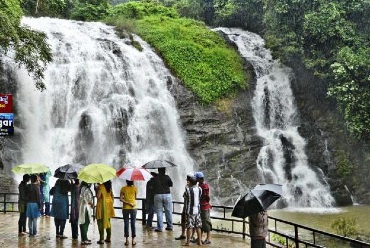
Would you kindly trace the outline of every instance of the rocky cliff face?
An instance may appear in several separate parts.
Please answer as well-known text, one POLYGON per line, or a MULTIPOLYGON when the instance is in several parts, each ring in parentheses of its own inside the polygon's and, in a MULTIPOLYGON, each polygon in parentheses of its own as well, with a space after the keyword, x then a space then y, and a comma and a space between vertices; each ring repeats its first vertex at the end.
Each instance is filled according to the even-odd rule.
POLYGON ((240 91, 235 98, 222 101, 218 104, 204 106, 200 105, 194 95, 181 84, 177 81, 169 81, 169 87, 177 102, 181 120, 181 123, 187 134, 187 143, 189 152, 196 162, 199 170, 205 172, 206 179, 213 189, 212 193, 214 197, 213 204, 228 205, 233 205, 240 193, 245 193, 248 187, 253 186, 260 181, 259 174, 256 165, 256 159, 262 144, 254 129, 254 122, 250 103, 251 91, 240 91))
POLYGON ((361 141, 354 138, 347 132, 345 122, 340 114, 334 101, 326 96, 326 87, 325 82, 321 81, 315 77, 301 65, 299 61, 295 61, 291 66, 295 70, 296 78, 292 85, 295 95, 297 106, 300 114, 301 122, 300 132, 307 142, 307 154, 311 165, 316 166, 324 172, 331 187, 331 190, 338 206, 353 204, 353 200, 357 203, 370 204, 370 167, 369 154, 370 156, 369 142, 361 141))

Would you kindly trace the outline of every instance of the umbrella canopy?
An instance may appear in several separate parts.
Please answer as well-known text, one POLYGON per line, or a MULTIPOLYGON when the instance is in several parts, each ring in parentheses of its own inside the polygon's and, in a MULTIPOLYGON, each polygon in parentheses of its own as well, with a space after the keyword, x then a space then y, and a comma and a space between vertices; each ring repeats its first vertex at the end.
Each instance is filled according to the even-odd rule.
POLYGON ((119 178, 132 181, 145 181, 149 180, 152 176, 149 171, 144 168, 122 168, 117 171, 116 176, 119 178))
POLYGON ((61 179, 75 179, 78 177, 78 173, 84 166, 80 164, 67 164, 65 165, 60 167, 55 170, 54 177, 61 179))
POLYGON ((177 166, 177 165, 169 161, 165 160, 153 160, 143 165, 142 167, 148 169, 153 169, 162 168, 173 167, 177 166))
POLYGON ((29 163, 25 164, 21 164, 16 166, 11 170, 15 173, 22 174, 36 174, 43 173, 49 171, 49 168, 43 164, 39 163, 29 163))
POLYGON ((276 184, 259 184, 252 189, 249 193, 238 199, 233 209, 232 216, 241 218, 245 218, 255 213, 266 210, 271 204, 281 197, 282 193, 282 185, 276 184))
POLYGON ((88 183, 103 183, 116 177, 116 170, 112 167, 108 165, 102 164, 89 164, 83 168, 78 172, 78 176, 77 178, 88 183))

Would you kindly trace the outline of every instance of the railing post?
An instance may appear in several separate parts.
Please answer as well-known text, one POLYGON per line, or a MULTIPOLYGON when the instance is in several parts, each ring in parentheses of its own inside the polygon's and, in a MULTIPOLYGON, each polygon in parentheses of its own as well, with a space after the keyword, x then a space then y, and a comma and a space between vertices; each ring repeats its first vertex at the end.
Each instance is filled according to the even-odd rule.
POLYGON ((243 230, 242 228, 243 232, 243 236, 242 234, 243 238, 244 240, 246 235, 246 230, 245 223, 246 225, 245 218, 243 218, 243 230))
POLYGON ((295 224, 294 226, 295 234, 295 247, 298 248, 299 248, 299 241, 298 228, 295 224))
POLYGON ((4 215, 6 212, 6 193, 4 193, 3 198, 3 204, 4 210, 3 208, 4 215))
POLYGON ((143 199, 142 202, 142 225, 146 225, 146 199, 143 199))

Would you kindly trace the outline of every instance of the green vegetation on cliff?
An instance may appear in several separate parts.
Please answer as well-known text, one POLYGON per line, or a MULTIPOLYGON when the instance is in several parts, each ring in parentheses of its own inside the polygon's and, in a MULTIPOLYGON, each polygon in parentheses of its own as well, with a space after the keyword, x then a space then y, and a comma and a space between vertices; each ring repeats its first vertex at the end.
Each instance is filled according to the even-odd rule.
POLYGON ((207 103, 211 103, 220 98, 230 96, 238 90, 247 86, 247 79, 243 67, 243 63, 237 52, 231 47, 215 32, 206 27, 204 23, 190 19, 184 18, 179 18, 177 12, 173 9, 151 2, 130 2, 128 3, 115 6, 110 11, 108 22, 121 27, 123 22, 127 27, 128 19, 132 20, 132 24, 131 29, 154 47, 158 54, 160 54, 170 68, 184 83, 189 88, 197 95, 202 102, 207 103))

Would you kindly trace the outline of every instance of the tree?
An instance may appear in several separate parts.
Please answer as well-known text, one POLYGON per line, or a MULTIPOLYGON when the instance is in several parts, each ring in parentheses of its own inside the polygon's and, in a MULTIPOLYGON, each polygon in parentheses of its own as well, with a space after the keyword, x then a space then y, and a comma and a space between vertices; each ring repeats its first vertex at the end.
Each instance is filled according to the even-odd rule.
POLYGON ((356 51, 348 47, 343 47, 339 52, 336 58, 336 62, 331 65, 332 72, 334 76, 334 83, 329 89, 328 94, 336 99, 347 123, 348 123, 348 128, 352 134, 359 138, 370 138, 370 78, 369 74, 370 68, 370 59, 369 61, 370 48, 368 47, 361 48, 356 51))
POLYGON ((23 65, 34 79, 37 88, 42 90, 46 87, 42 81, 47 64, 52 60, 52 56, 50 48, 46 41, 47 36, 43 33, 31 30, 21 25, 20 22, 23 13, 18 0, 0 0, 0 58, 7 56, 12 56, 9 52, 10 50, 14 50, 14 61, 20 65, 23 65))
POLYGON ((37 17, 44 16, 62 18, 69 18, 69 13, 71 9, 74 5, 75 0, 22 0, 22 1, 21 5, 26 15, 35 16, 37 17))
POLYGON ((110 7, 108 0, 87 0, 85 1, 77 1, 77 2, 74 9, 71 14, 71 18, 76 20, 87 21, 96 21, 104 19, 107 15, 110 7))

